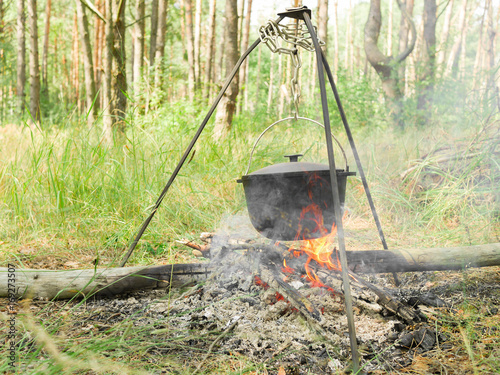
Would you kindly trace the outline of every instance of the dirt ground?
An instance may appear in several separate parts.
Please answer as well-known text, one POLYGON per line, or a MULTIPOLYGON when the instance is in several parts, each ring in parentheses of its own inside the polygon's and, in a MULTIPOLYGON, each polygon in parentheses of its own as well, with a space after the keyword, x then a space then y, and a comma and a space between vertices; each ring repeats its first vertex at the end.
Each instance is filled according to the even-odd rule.
MULTIPOLYGON (((146 357, 165 356, 189 363, 204 363, 199 370, 211 372, 209 364, 218 358, 241 358, 260 365, 263 370, 249 373, 321 374, 340 373, 349 367, 350 349, 343 298, 323 288, 311 286, 299 279, 288 281, 293 285, 316 306, 321 313, 317 327, 272 289, 267 289, 244 269, 235 268, 228 272, 222 272, 203 284, 176 291, 161 290, 136 292, 116 297, 92 297, 84 303, 59 301, 51 303, 33 300, 29 305, 30 312, 41 322, 57 314, 66 313, 64 333, 70 340, 128 323, 133 330, 147 331, 150 339, 159 344, 150 346, 146 357), (169 338, 165 344, 165 332, 169 338)), ((372 275, 365 278, 399 300, 414 307, 423 318, 422 322, 411 326, 377 304, 375 300, 358 295, 355 299, 354 309, 357 338, 363 371, 375 374, 392 373, 437 374, 498 373, 500 357, 500 266, 460 271, 428 272, 400 274, 401 284, 399 288, 394 287, 391 275, 372 275)), ((165 366, 167 373, 182 373, 174 367, 165 366)))

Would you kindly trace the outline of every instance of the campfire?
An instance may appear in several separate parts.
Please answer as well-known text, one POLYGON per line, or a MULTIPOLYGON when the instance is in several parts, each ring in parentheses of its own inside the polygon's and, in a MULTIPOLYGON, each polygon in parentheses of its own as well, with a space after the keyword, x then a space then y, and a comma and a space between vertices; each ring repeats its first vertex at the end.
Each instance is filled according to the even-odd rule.
MULTIPOLYGON (((227 334, 223 341, 226 349, 266 361, 271 360, 282 361, 293 367, 305 363, 327 373, 342 369, 350 356, 348 333, 338 252, 335 247, 335 226, 330 230, 328 235, 315 239, 270 243, 255 234, 247 218, 239 216, 229 220, 235 225, 229 225, 211 238, 204 235, 205 246, 196 245, 191 241, 183 241, 187 246, 201 248, 204 256, 211 259, 210 263, 214 268, 208 280, 202 285, 196 286, 171 303, 168 310, 165 303, 150 306, 152 311, 166 313, 180 324, 196 327, 199 332, 216 327, 227 334), (183 319, 174 318, 181 315, 183 319)), ((355 316, 358 343, 361 347, 363 363, 367 363, 384 349, 388 359, 397 350, 401 351, 401 345, 394 343, 402 334, 408 324, 426 328, 423 317, 417 311, 363 278, 349 271, 355 300, 355 316)), ((434 344, 423 347, 406 338, 406 350, 429 350, 434 344)), ((379 278, 377 282, 393 287, 386 278, 379 278)), ((366 369, 380 368, 379 362, 367 365, 366 369)), ((321 224, 321 215, 316 217, 321 224)))

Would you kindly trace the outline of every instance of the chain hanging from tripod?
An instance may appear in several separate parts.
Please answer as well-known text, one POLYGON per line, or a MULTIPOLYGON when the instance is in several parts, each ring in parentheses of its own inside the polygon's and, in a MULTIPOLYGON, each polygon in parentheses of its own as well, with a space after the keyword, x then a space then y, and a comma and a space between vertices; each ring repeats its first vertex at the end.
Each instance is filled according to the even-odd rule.
MULTIPOLYGON (((298 110, 300 95, 299 72, 302 66, 302 62, 299 53, 298 46, 310 52, 314 52, 314 45, 310 34, 303 20, 297 20, 291 24, 282 25, 273 20, 269 20, 268 23, 259 28, 260 38, 262 43, 266 44, 272 53, 285 54, 290 55, 293 68, 293 72, 291 80, 291 87, 293 102, 295 109, 295 118, 297 118, 299 113, 298 110), (288 47, 286 43, 290 45, 288 47)), ((318 42, 322 46, 326 44, 318 38, 318 42)), ((314 28, 317 36, 316 26, 314 28)))

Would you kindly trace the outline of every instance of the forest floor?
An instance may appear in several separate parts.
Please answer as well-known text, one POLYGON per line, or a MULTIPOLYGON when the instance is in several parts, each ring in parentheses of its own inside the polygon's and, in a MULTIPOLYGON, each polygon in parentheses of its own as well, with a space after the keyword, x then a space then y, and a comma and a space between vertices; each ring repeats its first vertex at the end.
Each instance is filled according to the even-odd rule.
MULTIPOLYGON (((195 374, 341 374, 349 367, 349 348, 343 302, 325 291, 314 287, 301 289, 322 311, 322 325, 334 328, 328 340, 315 334, 299 314, 282 301, 273 300, 259 285, 243 286, 247 280, 233 282, 237 275, 227 280, 208 281, 199 285, 173 290, 140 291, 114 297, 91 297, 85 300, 59 301, 26 300, 19 303, 19 333, 22 338, 18 352, 18 365, 23 373, 55 373, 64 369, 65 373, 95 374, 106 373, 195 374)), ((400 300, 407 302, 413 297, 431 295, 444 302, 446 306, 418 305, 428 320, 411 327, 391 314, 372 312, 355 303, 356 323, 363 370, 372 374, 491 374, 500 372, 500 267, 486 267, 459 271, 420 272, 400 274, 401 285, 396 289, 391 275, 368 276, 369 281, 397 295, 400 300), (424 332, 436 336, 429 346, 422 342, 404 343, 404 335, 424 332)), ((24 255, 24 266, 31 268, 58 269, 90 268, 91 253, 77 261, 68 260, 67 256, 45 253, 41 256, 24 255)), ((356 236, 351 245, 361 250, 367 238, 356 236)), ((182 262, 199 262, 186 251, 182 262)), ((5 365, 0 363, 0 369, 6 370, 5 365)), ((163 263, 160 258, 155 264, 163 263)))

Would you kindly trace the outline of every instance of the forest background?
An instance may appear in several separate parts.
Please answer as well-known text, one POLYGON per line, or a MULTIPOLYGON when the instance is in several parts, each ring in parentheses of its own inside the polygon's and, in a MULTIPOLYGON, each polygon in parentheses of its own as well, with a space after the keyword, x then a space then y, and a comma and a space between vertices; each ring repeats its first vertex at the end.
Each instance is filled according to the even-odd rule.
MULTIPOLYGON (((66 261, 104 259, 116 261, 146 215, 239 56, 258 35, 258 28, 282 10, 278 5, 239 0, 216 1, 212 0, 80 0, 0 0, 0 149, 0 238, 7 257, 22 251, 30 263, 41 254, 56 254, 66 261)), ((497 238, 498 190, 495 183, 498 170, 499 57, 498 36, 500 6, 495 0, 343 1, 304 2, 313 10, 313 19, 339 88, 348 119, 359 142, 378 204, 388 226, 394 225, 401 234, 389 240, 395 246, 404 238, 411 244, 444 245, 451 243, 478 243, 497 238), (449 152, 443 167, 439 153, 449 152)), ((173 240, 214 228, 224 215, 244 209, 243 193, 234 182, 243 172, 253 140, 269 123, 294 112, 290 85, 293 69, 289 56, 273 54, 262 44, 244 64, 205 131, 148 232, 134 262, 165 256, 169 262, 190 257, 173 240)), ((290 125, 270 133, 257 150, 252 169, 280 161, 284 153, 299 152, 316 161, 327 160, 320 131, 301 123, 295 132, 290 125)), ((314 54, 300 50, 300 114, 319 120, 319 93, 314 54)), ((352 212, 369 221, 369 211, 362 197, 354 193, 348 200, 352 212)), ((329 98, 334 133, 347 144, 333 98, 329 98)), ((354 178, 348 190, 362 191, 354 178)), ((296 1, 282 6, 303 5, 296 1)))
MULTIPOLYGON (((240 54, 259 36, 259 29, 286 7, 302 5, 301 1, 215 0, 0 0, 0 263, 20 268, 91 269, 117 266, 141 224, 148 215, 240 54)), ((500 5, 498 0, 310 0, 303 3, 310 7, 342 100, 390 249, 462 246, 500 242, 500 40, 500 5)), ((294 68, 289 56, 272 53, 262 44, 248 58, 194 148, 128 263, 141 265, 198 262, 191 251, 175 241, 180 239, 199 240, 200 233, 227 226, 238 236, 249 225, 243 189, 235 181, 245 173, 254 141, 270 123, 294 113, 291 85, 294 68)), ((111 327, 86 325, 78 306, 86 304, 87 298, 79 301, 29 301, 18 316, 18 363, 23 373, 133 373, 171 369, 174 373, 195 373, 198 358, 205 363, 205 373, 268 373, 266 365, 238 356, 215 353, 206 361, 219 331, 200 339, 211 348, 193 355, 190 330, 178 335, 152 334, 165 319, 137 325, 133 314, 111 327), (179 348, 169 355, 150 348, 179 348)), ((467 286, 483 283, 485 273, 498 280, 498 268, 459 273, 465 299, 452 314, 440 316, 439 324, 454 335, 453 361, 435 354, 436 373, 453 369, 456 373, 499 373, 498 314, 485 318, 483 302, 468 303, 467 286)), ((259 142, 249 171, 284 161, 284 154, 304 153, 303 160, 328 163, 323 130, 300 121, 287 121, 273 128, 259 142)), ((346 244, 348 250, 380 249, 379 238, 359 175, 348 179, 346 193, 346 244)), ((299 114, 323 122, 314 54, 301 49, 299 114)), ((328 97, 333 133, 342 145, 349 145, 333 96, 328 97)), ((0 371, 11 371, 5 354, 0 361, 0 371)), ((347 163, 356 172, 352 154, 346 146, 347 163)), ((336 150, 337 165, 343 164, 342 154, 336 150)), ((449 273, 431 276, 449 278, 449 273)), ((421 356, 416 366, 428 360, 421 356)))

